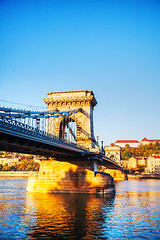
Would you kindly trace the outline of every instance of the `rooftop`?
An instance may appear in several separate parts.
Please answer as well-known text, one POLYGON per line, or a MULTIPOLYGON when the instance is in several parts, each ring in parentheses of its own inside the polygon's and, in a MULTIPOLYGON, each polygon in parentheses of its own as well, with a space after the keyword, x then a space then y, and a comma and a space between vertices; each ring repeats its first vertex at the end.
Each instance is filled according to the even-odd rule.
POLYGON ((139 141, 135 140, 118 140, 114 143, 139 143, 139 141))
POLYGON ((160 141, 160 139, 151 139, 143 138, 141 142, 146 141, 152 142, 153 141, 160 141))

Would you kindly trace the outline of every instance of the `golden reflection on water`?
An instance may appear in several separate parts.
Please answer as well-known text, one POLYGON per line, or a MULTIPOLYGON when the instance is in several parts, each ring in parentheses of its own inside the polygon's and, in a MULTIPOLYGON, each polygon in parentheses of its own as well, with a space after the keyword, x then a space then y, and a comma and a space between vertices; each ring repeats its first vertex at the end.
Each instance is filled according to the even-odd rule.
POLYGON ((36 214, 37 221, 35 226, 31 228, 34 230, 33 236, 37 236, 47 234, 47 236, 61 236, 65 235, 65 237, 72 235, 74 231, 76 236, 77 234, 77 239, 83 239, 78 237, 80 236, 84 239, 91 239, 90 237, 94 235, 97 236, 100 234, 101 228, 96 228, 96 223, 99 222, 103 223, 105 221, 103 214, 102 207, 106 202, 110 202, 110 212, 114 201, 114 195, 106 196, 108 197, 94 195, 84 194, 39 194, 27 193, 27 200, 26 209, 27 213, 36 214))
POLYGON ((160 239, 160 181, 123 181, 116 183, 116 192, 115 196, 101 196, 89 194, 36 194, 26 193, 26 180, 7 179, 1 180, 0 178, 0 239, 25 239, 33 240, 42 239, 88 239, 160 239))

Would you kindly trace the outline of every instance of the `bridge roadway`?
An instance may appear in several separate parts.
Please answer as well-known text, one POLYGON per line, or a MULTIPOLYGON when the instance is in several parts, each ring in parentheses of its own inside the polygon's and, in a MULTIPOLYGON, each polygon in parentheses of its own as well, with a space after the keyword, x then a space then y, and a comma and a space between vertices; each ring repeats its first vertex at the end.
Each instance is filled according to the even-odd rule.
POLYGON ((76 159, 92 160, 96 160, 99 164, 107 167, 111 169, 123 170, 121 168, 115 161, 104 156, 103 152, 90 151, 90 150, 61 138, 25 124, 5 118, 0 118, 0 150, 3 151, 15 152, 22 153, 39 155, 47 157, 55 157, 63 161, 63 159, 66 161, 76 157, 76 159))

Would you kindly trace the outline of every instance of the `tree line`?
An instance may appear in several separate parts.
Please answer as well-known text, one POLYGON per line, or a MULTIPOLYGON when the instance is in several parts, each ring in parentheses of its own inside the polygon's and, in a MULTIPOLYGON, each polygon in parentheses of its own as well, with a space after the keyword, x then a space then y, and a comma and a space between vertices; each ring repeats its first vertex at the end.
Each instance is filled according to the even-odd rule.
POLYGON ((18 158, 19 156, 20 161, 12 165, 10 165, 7 163, 3 164, 5 165, 0 164, 0 171, 38 171, 39 169, 40 164, 34 161, 34 159, 33 155, 26 155, 14 153, 2 152, 0 152, 0 157, 11 157, 18 158))
POLYGON ((8 163, 3 164, 5 165, 0 164, 0 171, 38 171, 39 169, 39 163, 34 162, 34 160, 23 160, 13 165, 9 166, 10 165, 8 163))
POLYGON ((125 148, 121 148, 120 152, 121 154, 121 159, 126 160, 127 160, 132 157, 146 157, 146 158, 153 154, 157 154, 157 155, 159 154, 160 156, 160 144, 157 140, 155 143, 150 143, 146 145, 138 145, 140 146, 136 148, 130 147, 130 146, 126 144, 125 148))

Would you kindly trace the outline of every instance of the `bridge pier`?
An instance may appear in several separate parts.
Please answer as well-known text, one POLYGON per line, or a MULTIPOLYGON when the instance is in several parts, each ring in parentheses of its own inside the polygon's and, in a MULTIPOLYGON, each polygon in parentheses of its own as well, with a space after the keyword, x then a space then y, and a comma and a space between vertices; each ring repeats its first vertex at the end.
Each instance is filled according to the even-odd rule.
POLYGON ((40 165, 40 169, 38 174, 34 174, 28 179, 27 192, 36 192, 59 193, 99 193, 101 194, 114 192, 114 183, 113 179, 110 175, 106 173, 94 172, 94 162, 85 161, 79 160, 73 160, 69 162, 65 161, 59 161, 56 159, 49 160, 45 160, 41 161, 40 165))
POLYGON ((127 174, 119 170, 113 169, 105 169, 104 172, 107 173, 113 177, 115 181, 126 180, 128 179, 127 174))

